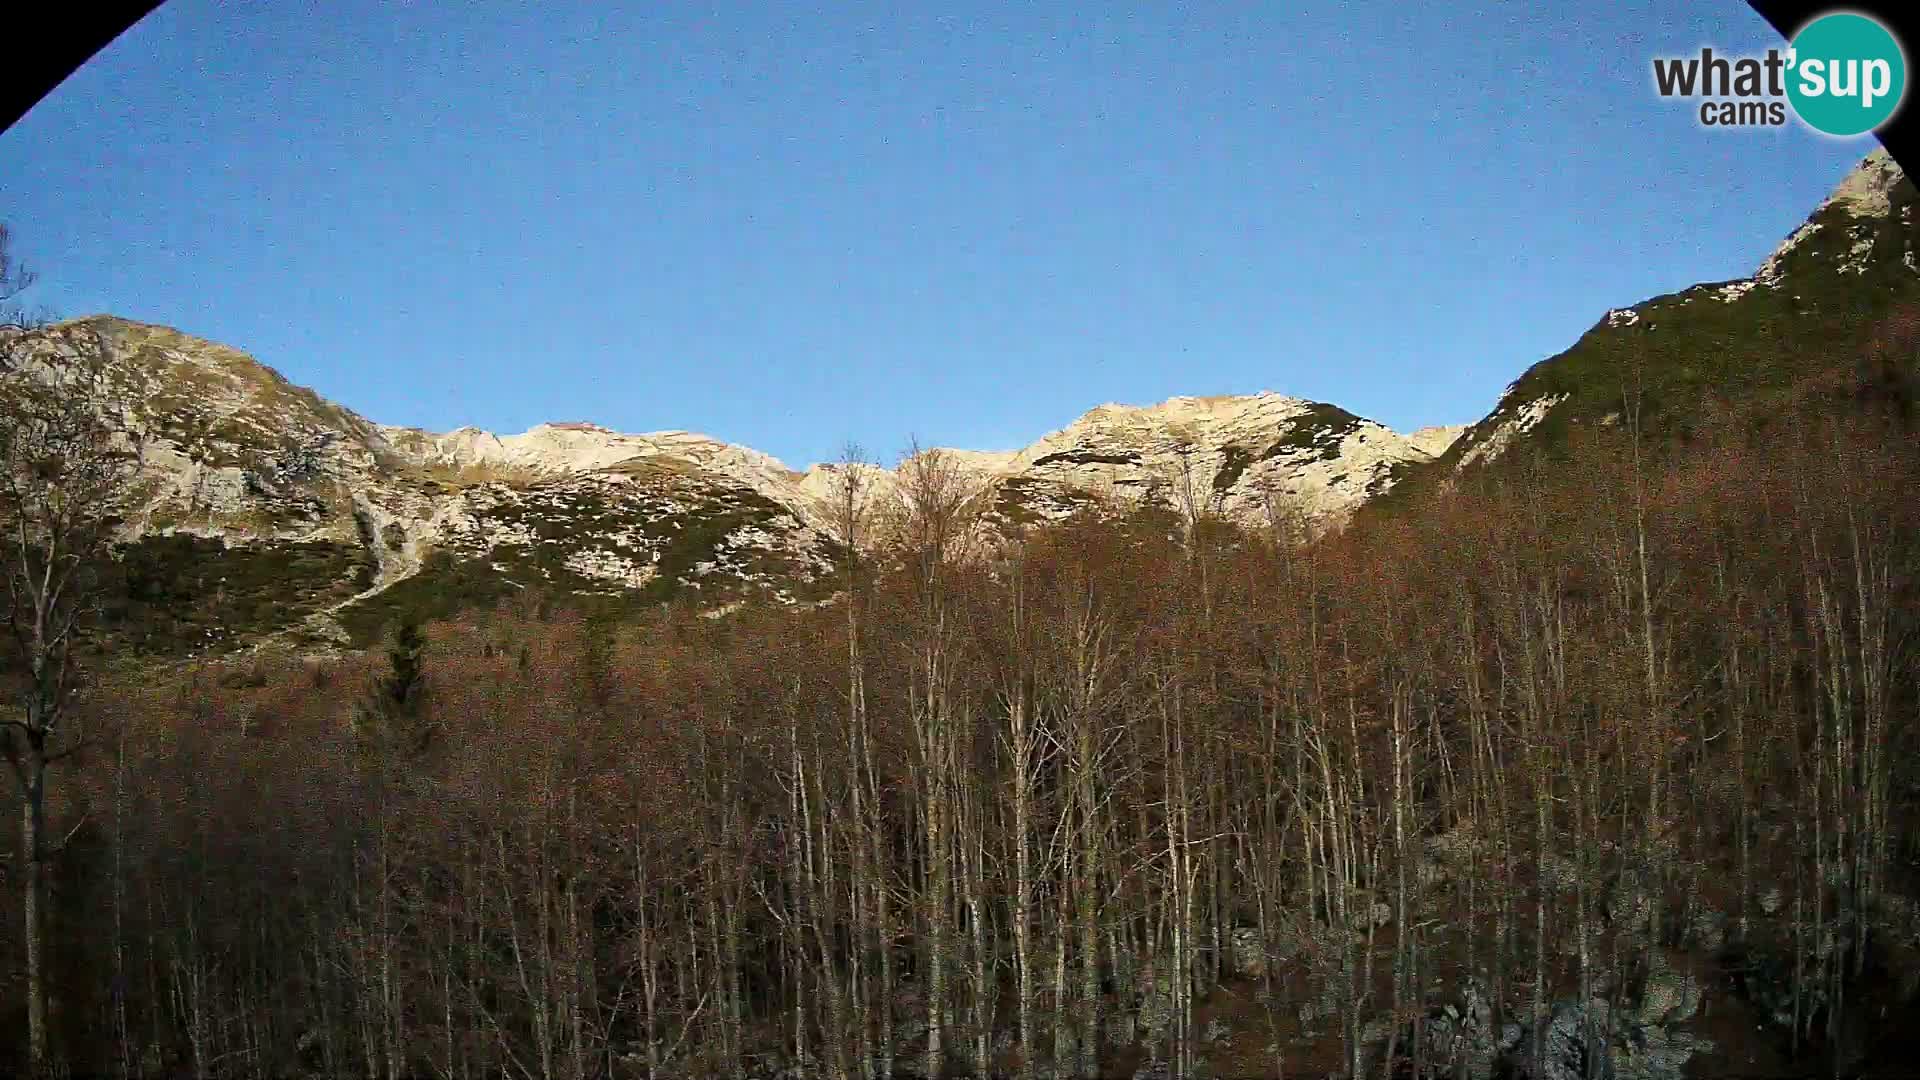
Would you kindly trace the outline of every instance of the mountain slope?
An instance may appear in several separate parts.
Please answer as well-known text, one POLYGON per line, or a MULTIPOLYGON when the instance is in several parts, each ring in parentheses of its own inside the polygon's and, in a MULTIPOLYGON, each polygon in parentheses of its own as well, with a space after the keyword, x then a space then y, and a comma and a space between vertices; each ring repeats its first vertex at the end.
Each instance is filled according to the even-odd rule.
MULTIPOLYGON (((1249 396, 1177 397, 1152 406, 1102 405, 1019 451, 1003 453, 948 451, 969 483, 987 498, 989 519, 1006 528, 1062 517, 1095 502, 1209 511, 1252 526, 1266 522, 1273 509, 1288 508, 1322 523, 1339 522, 1372 496, 1390 487, 1404 467, 1432 461, 1457 431, 1436 428, 1409 437, 1331 405, 1267 392, 1249 396)), ((830 497, 834 466, 817 466, 802 478, 801 486, 817 500, 830 497)), ((888 497, 896 477, 887 470, 872 470, 870 480, 881 500, 888 497)))
MULTIPOLYGON (((799 472, 760 452, 684 431, 624 434, 586 423, 550 423, 514 436, 467 428, 445 433, 377 424, 288 381, 243 353, 168 329, 100 315, 4 338, 5 357, 30 366, 68 362, 93 341, 105 358, 113 406, 141 440, 155 498, 128 527, 123 589, 112 606, 129 639, 157 650, 220 648, 284 632, 319 641, 366 642, 403 609, 440 614, 529 590, 722 605, 755 597, 793 604, 826 595, 835 563, 831 507, 840 472, 832 465, 799 472)), ((1329 405, 1264 392, 1248 397, 1178 398, 1153 406, 1103 405, 1018 452, 944 451, 992 524, 1005 531, 1106 501, 1213 511, 1254 524, 1282 505, 1320 522, 1336 522, 1394 482, 1407 467, 1431 462, 1457 432, 1436 428, 1408 437, 1329 405)), ((871 497, 882 504, 899 497, 895 471, 869 467, 871 497)))
POLYGON ((1470 427, 1441 458, 1448 472, 1489 462, 1517 444, 1560 440, 1575 425, 1617 423, 1636 400, 1641 424, 1652 433, 1683 434, 1709 400, 1741 401, 1854 361, 1877 325, 1898 305, 1920 301, 1920 222, 1914 219, 1920 193, 1883 149, 1868 155, 1749 278, 1695 286, 1608 312, 1569 349, 1534 365, 1510 385, 1491 413, 1470 427))
POLYGON ((399 583, 412 583, 408 601, 491 599, 528 587, 576 592, 632 592, 652 601, 689 595, 721 602, 759 593, 791 601, 832 563, 825 543, 788 506, 760 494, 769 476, 797 480, 759 456, 701 439, 655 437, 643 447, 602 439, 590 453, 564 453, 577 433, 558 428, 503 441, 461 432, 442 437, 377 425, 286 380, 242 353, 167 329, 98 316, 3 339, 7 361, 32 366, 70 362, 92 340, 101 345, 111 399, 140 440, 155 498, 129 526, 121 584, 109 611, 132 642, 160 651, 225 647, 284 630, 321 641, 366 641, 399 598, 375 603, 399 583))

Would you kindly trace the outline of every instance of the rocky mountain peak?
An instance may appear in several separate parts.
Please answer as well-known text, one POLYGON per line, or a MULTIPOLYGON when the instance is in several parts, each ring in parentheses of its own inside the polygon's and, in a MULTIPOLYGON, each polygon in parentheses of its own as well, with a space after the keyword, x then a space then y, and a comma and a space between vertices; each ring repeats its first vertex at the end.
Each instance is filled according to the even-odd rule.
MULTIPOLYGON (((1776 283, 1787 271, 1790 257, 1824 229, 1834 226, 1844 227, 1858 219, 1885 219, 1895 214, 1895 196, 1907 179, 1905 173, 1883 148, 1877 148, 1862 159, 1814 210, 1803 223, 1776 248, 1756 271, 1752 280, 1764 284, 1776 283)), ((1864 254, 1864 248, 1854 254, 1864 254)))
POLYGON ((1884 148, 1880 147, 1865 156, 1815 211, 1815 215, 1831 206, 1841 205, 1857 216, 1883 217, 1891 212, 1891 194, 1905 178, 1905 173, 1884 148))

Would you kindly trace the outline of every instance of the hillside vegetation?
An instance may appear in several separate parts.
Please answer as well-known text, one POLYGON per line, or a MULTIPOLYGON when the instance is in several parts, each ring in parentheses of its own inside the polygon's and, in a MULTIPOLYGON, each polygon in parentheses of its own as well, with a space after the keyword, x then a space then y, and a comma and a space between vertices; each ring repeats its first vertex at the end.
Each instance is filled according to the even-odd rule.
MULTIPOLYGON (((1535 447, 1416 508, 1301 546, 1285 520, 1257 530, 1198 513, 1079 514, 996 549, 964 550, 972 506, 936 455, 905 476, 896 542, 839 566, 841 596, 821 608, 747 605, 722 620, 654 607, 569 608, 519 595, 400 634, 389 655, 328 662, 260 659, 96 686, 87 708, 100 737, 60 790, 57 1023, 65 1058, 83 1072, 414 1076, 1325 1075, 1632 1077, 1790 1075, 1865 1062, 1916 1017, 1920 940, 1913 730, 1920 637, 1920 444, 1897 402, 1825 380, 1794 384, 1792 423, 1709 419, 1658 460, 1622 426, 1591 427, 1550 454, 1535 447)), ((1864 352, 1914 350, 1911 317, 1882 323, 1864 352)))
MULTIPOLYGON (((1920 288, 1911 181, 1874 155, 1747 281, 1700 286, 1609 314, 1566 352, 1532 367, 1472 429, 1403 436, 1335 407, 1272 394, 1100 407, 1018 453, 914 452, 891 470, 851 462, 798 474, 761 454, 681 431, 628 436, 572 422, 512 436, 378 427, 225 349, 112 319, 0 334, 9 391, 1 506, 24 565, 72 570, 65 608, 6 563, 16 644, 0 674, 25 717, 0 728, 29 809, 0 839, 0 926, 45 926, 45 950, 0 934, 0 1031, 44 1031, 43 1057, 75 1075, 425 1078, 1169 1077, 1315 1076, 1559 1080, 1902 1075, 1920 1027, 1920 288), (32 380, 94 339, 102 382, 32 380), (57 490, 59 476, 92 477, 97 514, 57 490), (65 408, 58 387, 105 387, 105 405, 65 408), (43 627, 76 617, 71 653, 43 627)), ((25 1069, 28 1050, 0 1038, 0 1071, 25 1069)))

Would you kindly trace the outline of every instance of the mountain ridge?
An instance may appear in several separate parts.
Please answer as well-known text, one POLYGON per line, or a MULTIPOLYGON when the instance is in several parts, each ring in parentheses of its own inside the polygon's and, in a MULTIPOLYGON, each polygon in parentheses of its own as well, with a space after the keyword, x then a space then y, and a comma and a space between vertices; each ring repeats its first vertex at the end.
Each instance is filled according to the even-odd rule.
MULTIPOLYGON (((531 588, 698 603, 718 610, 756 596, 791 605, 830 596, 841 530, 836 505, 846 473, 840 462, 795 469, 769 454, 687 430, 623 433, 586 420, 553 421, 513 434, 466 426, 443 432, 375 422, 302 386, 243 352, 169 328, 98 314, 4 337, 13 363, 63 363, 86 333, 104 342, 114 400, 142 441, 157 494, 128 530, 150 584, 172 571, 199 581, 199 559, 225 560, 216 603, 193 624, 215 641, 240 642, 267 628, 336 643, 366 642, 397 611, 487 601, 531 588), (256 583, 251 592, 224 587, 233 578, 256 583)), ((1874 314, 1902 297, 1920 300, 1914 185, 1881 149, 1866 157, 1748 279, 1701 284, 1606 312, 1569 348, 1526 369, 1479 422, 1398 432, 1335 405, 1277 393, 1173 397, 1147 406, 1104 402, 1017 450, 940 450, 999 534, 1103 504, 1149 505, 1264 527, 1284 514, 1320 530, 1337 527, 1364 507, 1495 461, 1520 444, 1563 437, 1571 425, 1618 422, 1623 371, 1640 372, 1653 417, 1684 420, 1694 401, 1781 379, 1844 353, 1874 314)), ((867 498, 882 505, 900 499, 898 470, 861 463, 867 498)))
POLYGON ((1707 397, 1742 397, 1777 387, 1858 350, 1873 326, 1895 304, 1920 299, 1920 222, 1914 215, 1920 192, 1883 147, 1868 153, 1747 278, 1696 284, 1606 312, 1566 350, 1536 362, 1507 386, 1491 411, 1464 432, 1442 456, 1442 475, 1490 461, 1521 441, 1560 439, 1574 424, 1619 422, 1629 393, 1657 424, 1664 416, 1684 422, 1690 409, 1707 397))
MULTIPOLYGON (((686 430, 625 434, 586 421, 555 421, 512 435, 465 427, 442 433, 378 423, 291 381, 245 353, 168 328, 110 316, 91 316, 8 336, 7 355, 29 366, 71 362, 87 338, 101 343, 112 407, 140 440, 153 496, 127 524, 131 560, 147 594, 181 607, 167 576, 209 584, 215 596, 179 619, 196 647, 228 647, 272 630, 336 644, 363 643, 400 610, 494 600, 528 588, 694 602, 719 610, 756 596, 791 605, 829 596, 838 547, 834 503, 842 471, 833 464, 794 470, 767 454, 686 430), (233 572, 206 572, 208 559, 233 572)), ((1268 392, 1257 395, 1173 398, 1149 406, 1101 405, 1017 451, 940 450, 979 502, 987 529, 1001 533, 1112 500, 1218 512, 1253 524, 1281 500, 1328 524, 1337 522, 1410 465, 1433 460, 1420 443, 1333 406, 1268 392)), ((899 498, 897 471, 867 465, 868 498, 879 505, 899 498)), ((126 608, 160 617, 158 599, 126 608)), ((1427 448, 1444 441, 1447 431, 1422 433, 1427 448)))

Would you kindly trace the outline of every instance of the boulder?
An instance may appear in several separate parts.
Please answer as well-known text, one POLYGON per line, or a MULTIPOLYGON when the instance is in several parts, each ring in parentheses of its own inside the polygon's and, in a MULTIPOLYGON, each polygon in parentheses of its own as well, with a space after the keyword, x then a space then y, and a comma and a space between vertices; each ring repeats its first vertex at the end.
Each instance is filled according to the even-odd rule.
POLYGON ((1634 1019, 1645 1025, 1683 1022, 1692 1018, 1698 1010, 1702 995, 1698 982, 1692 976, 1667 969, 1663 966, 1649 974, 1643 987, 1639 1005, 1634 1012, 1634 1019))
POLYGON ((1170 976, 1158 974, 1160 969, 1157 964, 1154 969, 1143 973, 1136 1016, 1139 1038, 1149 1042, 1156 1041, 1173 1026, 1177 1016, 1174 982, 1170 976))
POLYGON ((1349 927, 1356 932, 1383 927, 1391 922, 1393 914, 1392 906, 1380 901, 1362 901, 1349 909, 1348 916, 1349 927))
POLYGON ((1469 869, 1480 846, 1480 839, 1473 833, 1471 825, 1462 825, 1448 831, 1426 838, 1423 844, 1424 851, 1444 872, 1455 873, 1469 869))
POLYGON ((1228 944, 1228 954, 1230 967, 1234 974, 1243 978, 1256 980, 1265 978, 1268 967, 1266 945, 1257 927, 1237 927, 1230 932, 1228 944))
POLYGON ((1486 1032, 1475 1032, 1464 1022, 1457 1008, 1449 1005, 1441 1012, 1429 1018, 1424 1029, 1427 1056, 1431 1061, 1448 1064, 1460 1080, 1491 1080, 1497 1052, 1486 1032))
POLYGON ((1633 1027, 1618 1043, 1613 1054, 1613 1070, 1616 1080, 1683 1080, 1689 1060, 1696 1055, 1711 1051, 1714 1044, 1709 1040, 1658 1026, 1633 1027))
POLYGON ((1609 1042, 1611 1016, 1606 1001, 1595 999, 1583 1006, 1573 1002, 1562 1002, 1553 1007, 1540 1034, 1537 1059, 1532 1032, 1524 1034, 1515 1052, 1515 1074, 1528 1080, 1614 1080, 1609 1042))
POLYGON ((1428 1056, 1437 1061, 1450 1063, 1460 1080, 1490 1080, 1498 1054, 1503 1049, 1492 1030, 1490 1001, 1483 984, 1476 977, 1470 976, 1462 981, 1460 1005, 1449 1003, 1429 1016, 1424 1031, 1428 1056))
POLYGON ((1697 948, 1716 952, 1725 947, 1729 920, 1726 914, 1710 907, 1703 906, 1696 909, 1689 919, 1686 929, 1686 937, 1689 944, 1697 948))
POLYGON ((1690 1058, 1713 1048, 1711 1041, 1674 1030, 1662 1023, 1646 1023, 1640 1018, 1655 1012, 1671 1020, 1691 1015, 1698 1005, 1698 990, 1689 977, 1662 970, 1650 982, 1650 997, 1633 1016, 1615 1016, 1603 999, 1593 999, 1584 1008, 1572 1001, 1555 1004, 1541 1033, 1539 1058, 1535 1061, 1532 1031, 1519 1031, 1508 1052, 1515 1076, 1534 1080, 1684 1080, 1690 1058))

